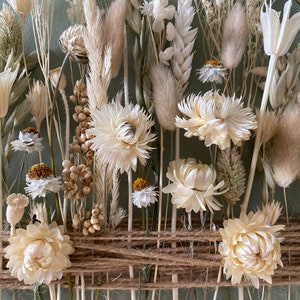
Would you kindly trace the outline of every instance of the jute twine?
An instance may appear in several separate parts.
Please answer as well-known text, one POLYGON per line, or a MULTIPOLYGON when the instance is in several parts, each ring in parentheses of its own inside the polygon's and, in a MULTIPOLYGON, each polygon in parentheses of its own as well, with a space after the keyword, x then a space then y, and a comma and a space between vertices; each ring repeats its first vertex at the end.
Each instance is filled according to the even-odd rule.
MULTIPOLYGON (((66 274, 60 282, 64 286, 68 286, 67 273, 71 278, 75 288, 75 277, 80 276, 85 279, 85 289, 110 290, 127 290, 131 289, 146 290, 179 288, 231 286, 230 279, 228 282, 222 272, 221 257, 217 250, 221 237, 218 231, 213 232, 206 228, 202 230, 195 228, 189 231, 178 223, 178 231, 172 234, 168 228, 161 232, 146 232, 134 226, 135 230, 128 232, 125 225, 115 230, 92 236, 84 237, 80 232, 69 232, 75 251, 71 258, 72 266, 66 270, 66 274), (171 278, 174 272, 178 274, 179 284, 174 285, 171 278), (129 278, 129 265, 133 265, 135 278, 129 278), (176 241, 176 249, 170 246, 176 241), (129 235, 131 243, 127 242, 129 235)), ((285 240, 281 243, 283 268, 279 266, 272 277, 273 281, 272 285, 300 285, 300 219, 292 219, 281 235, 285 240)), ((3 271, 0 275, 0 288, 15 289, 30 288, 10 276, 10 272, 4 268, 7 262, 4 258, 3 271)), ((8 231, 2 234, 5 247, 9 235, 8 231)), ((249 282, 242 281, 241 286, 251 286, 249 282)), ((280 220, 277 224, 283 224, 284 220, 280 220)))

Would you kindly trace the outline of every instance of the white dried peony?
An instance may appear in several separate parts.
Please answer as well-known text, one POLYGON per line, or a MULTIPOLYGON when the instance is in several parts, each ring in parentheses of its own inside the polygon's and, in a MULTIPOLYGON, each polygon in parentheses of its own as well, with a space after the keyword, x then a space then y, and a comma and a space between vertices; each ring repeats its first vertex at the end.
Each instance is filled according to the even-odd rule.
POLYGON ((220 181, 216 186, 215 184, 217 173, 213 168, 205 164, 197 163, 195 159, 191 158, 186 159, 180 159, 170 162, 168 167, 167 176, 173 183, 170 184, 163 188, 163 193, 172 193, 172 204, 176 205, 177 208, 184 208, 188 212, 195 211, 193 212, 206 211, 206 205, 210 211, 219 210, 221 205, 214 197, 215 195, 221 194, 226 191, 218 192, 218 190, 224 185, 224 181, 220 181))
POLYGON ((19 281, 24 281, 25 284, 48 284, 53 281, 62 278, 63 271, 72 265, 68 256, 74 252, 69 235, 63 235, 63 227, 53 223, 49 225, 37 222, 33 224, 31 222, 26 229, 17 229, 15 235, 9 238, 9 246, 5 248, 5 256, 8 260, 7 266, 10 271, 12 276, 17 277, 19 281))
POLYGON ((223 150, 231 146, 231 140, 234 145, 240 146, 244 140, 248 140, 251 135, 251 131, 257 127, 255 116, 249 107, 243 108, 242 98, 227 97, 223 94, 211 90, 202 95, 198 94, 198 95, 193 94, 181 102, 178 106, 183 115, 183 119, 177 116, 175 125, 186 130, 185 136, 187 137, 198 136, 200 140, 204 140, 207 147, 215 143, 222 150, 223 150))
POLYGON ((219 251, 223 257, 222 262, 224 266, 224 272, 228 280, 231 276, 231 282, 233 285, 241 282, 243 275, 246 280, 250 280, 255 288, 259 288, 259 279, 262 279, 272 285, 272 276, 278 265, 282 266, 281 255, 281 250, 280 243, 282 240, 278 235, 278 231, 284 229, 284 225, 274 225, 280 215, 281 209, 278 203, 273 202, 255 213, 251 212, 247 215, 243 212, 239 218, 224 220, 224 229, 220 229, 220 233, 222 237, 222 241, 219 245, 219 251))

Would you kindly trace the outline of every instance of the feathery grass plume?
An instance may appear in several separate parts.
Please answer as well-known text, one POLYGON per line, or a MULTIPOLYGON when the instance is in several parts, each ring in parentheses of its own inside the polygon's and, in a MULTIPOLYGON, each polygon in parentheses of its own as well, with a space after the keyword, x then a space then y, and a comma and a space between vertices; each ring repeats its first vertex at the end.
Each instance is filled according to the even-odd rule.
POLYGON ((226 68, 231 69, 236 68, 239 64, 241 60, 244 53, 247 41, 248 31, 246 16, 244 9, 241 3, 237 2, 233 7, 226 19, 223 27, 222 46, 221 59, 223 64, 226 68))
POLYGON ((4 3, 2 9, 0 13, 0 71, 3 71, 7 59, 13 51, 13 56, 17 58, 21 55, 23 50, 22 45, 22 33, 21 28, 17 20, 15 15, 11 9, 6 5, 4 3))
POLYGON ((267 143, 275 134, 278 128, 279 124, 278 116, 276 115, 274 111, 271 111, 267 110, 264 115, 262 119, 260 119, 260 115, 257 111, 258 121, 258 123, 262 122, 262 128, 261 143, 267 143))
MULTIPOLYGON (((183 87, 188 81, 191 73, 192 65, 193 53, 192 53, 197 32, 197 29, 191 29, 191 24, 193 20, 195 14, 195 10, 192 4, 192 0, 179 0, 178 2, 177 11, 175 15, 175 34, 173 42, 172 40, 172 45, 174 49, 174 55, 172 61, 172 70, 176 79, 178 80, 180 86, 183 87)), ((172 31, 172 26, 168 29, 172 31)))
POLYGON ((274 175, 274 179, 277 184, 281 187, 287 188, 300 174, 300 125, 300 105, 291 105, 286 108, 279 121, 278 129, 273 139, 273 144, 271 148, 271 161, 274 175))
POLYGON ((150 73, 151 79, 153 86, 153 96, 154 106, 157 118, 159 123, 162 128, 168 130, 173 131, 175 128, 175 118, 178 113, 178 103, 180 95, 178 85, 174 77, 169 69, 161 64, 155 64, 151 69, 150 73))
POLYGON ((111 79, 111 56, 112 54, 111 47, 105 47, 104 42, 104 13, 96 4, 95 0, 84 1, 84 10, 86 21, 86 25, 87 33, 84 38, 85 46, 87 50, 89 65, 89 70, 87 80, 87 91, 91 113, 96 109, 100 107, 108 101, 107 96, 107 92, 111 79))
POLYGON ((229 190, 222 195, 230 205, 234 205, 238 201, 239 201, 241 197, 245 190, 246 179, 245 174, 245 170, 242 162, 241 157, 237 150, 237 147, 231 148, 233 149, 228 148, 224 150, 219 152, 217 163, 217 167, 218 179, 219 181, 224 180, 225 184, 224 186, 229 190))
POLYGON ((21 28, 22 26, 23 28, 26 15, 31 11, 33 4, 33 0, 7 0, 7 1, 10 5, 14 11, 19 17, 20 18, 21 28))
POLYGON ((83 8, 83 0, 66 0, 66 1, 70 6, 67 10, 68 17, 72 24, 79 24, 84 25, 85 23, 85 18, 83 8))
POLYGON ((111 73, 112 79, 118 75, 119 71, 122 61, 124 45, 124 31, 125 21, 127 9, 127 0, 114 0, 111 4, 107 12, 105 20, 105 34, 104 32, 105 44, 106 46, 110 46, 112 50, 111 65, 111 73))

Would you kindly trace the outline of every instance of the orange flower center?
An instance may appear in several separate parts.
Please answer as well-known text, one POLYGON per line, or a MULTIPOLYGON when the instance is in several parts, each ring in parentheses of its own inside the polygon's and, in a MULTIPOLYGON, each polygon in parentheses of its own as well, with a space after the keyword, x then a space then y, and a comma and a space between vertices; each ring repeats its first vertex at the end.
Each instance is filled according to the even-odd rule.
POLYGON ((216 60, 209 60, 205 62, 205 65, 211 65, 217 67, 223 66, 222 65, 222 63, 220 61, 216 60))
POLYGON ((133 185, 133 189, 137 191, 140 191, 145 188, 149 186, 149 182, 146 180, 142 178, 138 178, 134 181, 133 185))
POLYGON ((28 171, 28 173, 27 173, 30 179, 38 179, 47 177, 51 175, 52 174, 52 170, 45 164, 42 162, 43 163, 36 164, 31 167, 28 171))
POLYGON ((28 127, 22 130, 23 135, 24 134, 27 133, 31 133, 38 134, 38 130, 36 128, 32 127, 28 127))

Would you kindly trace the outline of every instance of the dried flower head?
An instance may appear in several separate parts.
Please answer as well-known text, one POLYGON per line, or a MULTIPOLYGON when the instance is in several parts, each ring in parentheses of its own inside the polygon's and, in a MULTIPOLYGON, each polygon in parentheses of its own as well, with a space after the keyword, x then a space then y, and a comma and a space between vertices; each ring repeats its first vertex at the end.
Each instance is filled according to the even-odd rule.
POLYGON ((22 219, 25 209, 25 208, 29 203, 29 202, 28 198, 24 195, 19 193, 17 194, 13 193, 7 197, 6 203, 7 203, 6 215, 6 219, 8 223, 10 223, 11 226, 15 226, 22 219))
POLYGON ((219 152, 217 163, 218 180, 222 180, 226 183, 224 185, 228 190, 222 195, 226 200, 229 204, 234 205, 240 198, 245 191, 246 175, 242 160, 240 155, 238 152, 236 147, 229 149, 229 148, 219 152))
POLYGON ((230 147, 232 141, 234 145, 240 146, 244 140, 248 140, 251 135, 250 129, 251 130, 256 128, 255 116, 249 107, 243 108, 242 98, 228 97, 213 91, 209 91, 202 95, 195 95, 193 94, 179 104, 179 110, 183 113, 183 118, 176 116, 176 127, 183 128, 188 132, 184 133, 186 137, 198 136, 200 140, 204 140, 207 147, 213 144, 218 145, 221 150, 230 147))
POLYGON ((27 187, 25 187, 25 190, 28 195, 29 193, 34 200, 37 197, 45 197, 48 192, 53 192, 55 193, 59 191, 61 186, 60 178, 53 177, 52 171, 47 165, 43 163, 39 163, 32 166, 28 171, 26 177, 26 181, 27 187))
POLYGON ((283 225, 274 225, 280 214, 281 209, 278 203, 274 202, 266 205, 263 211, 259 210, 255 213, 251 212, 248 214, 242 213, 240 218, 230 219, 224 221, 224 228, 219 230, 222 237, 222 241, 219 245, 219 251, 223 257, 222 262, 224 266, 224 272, 228 280, 231 276, 231 282, 233 285, 241 282, 243 275, 246 280, 250 280, 255 287, 259 289, 259 279, 262 279, 272 285, 272 276, 278 265, 282 266, 280 242, 283 240, 278 235, 278 231, 285 229, 283 225))
POLYGON ((225 69, 220 61, 216 60, 208 60, 202 68, 197 70, 199 76, 198 78, 201 82, 205 83, 206 82, 214 82, 220 84, 222 83, 225 76, 225 69))
POLYGON ((36 129, 32 127, 29 127, 19 132, 19 139, 11 142, 12 147, 14 151, 25 151, 29 153, 42 151, 43 149, 42 142, 41 144, 42 139, 39 135, 39 133, 36 129))
POLYGON ((134 191, 132 195, 133 204, 137 206, 139 208, 146 207, 153 203, 157 202, 157 194, 156 187, 150 185, 149 182, 142 178, 138 178, 133 182, 133 187, 134 191))
POLYGON ((247 40, 248 31, 246 15, 243 7, 241 3, 237 1, 233 7, 226 19, 224 23, 222 41, 222 50, 221 54, 222 62, 225 67, 229 69, 236 68, 239 64, 245 51, 247 40))
POLYGON ((13 71, 12 72, 10 68, 0 73, 0 92, 1 96, 0 107, 0 118, 1 118, 5 117, 8 111, 9 103, 9 99, 12 87, 18 73, 18 68, 17 68, 13 71))
POLYGON ((173 182, 162 189, 163 193, 172 193, 172 203, 178 208, 184 208, 188 212, 195 211, 193 212, 206 211, 206 205, 210 211, 219 210, 221 205, 214 197, 214 195, 218 195, 224 193, 217 191, 224 185, 224 181, 220 181, 217 185, 215 185, 217 174, 213 168, 205 164, 197 163, 195 159, 191 158, 186 159, 180 159, 170 162, 166 176, 173 182))
POLYGON ((292 106, 287 107, 279 120, 278 128, 276 133, 273 138, 272 148, 270 149, 271 153, 271 161, 273 172, 274 179, 277 184, 282 187, 287 187, 299 176, 300 164, 300 131, 299 127, 300 113, 300 105, 292 106))
POLYGON ((104 105, 92 115, 91 128, 87 130, 88 133, 94 136, 91 141, 92 142, 91 149, 96 151, 96 157, 111 169, 118 168, 122 174, 124 171, 128 172, 132 169, 135 172, 139 160, 142 165, 145 165, 147 160, 149 157, 149 151, 153 149, 149 144, 155 140, 155 135, 150 131, 154 123, 146 113, 137 105, 129 104, 123 107, 120 102, 113 102, 104 105))
POLYGON ((87 51, 85 47, 84 38, 85 33, 86 35, 86 30, 85 26, 77 24, 78 25, 75 25, 71 26, 62 33, 59 39, 60 48, 64 53, 69 54, 72 59, 80 63, 86 64, 88 61, 87 55, 87 51))
POLYGON ((47 111, 49 106, 48 103, 48 96, 46 88, 42 82, 40 81, 36 81, 34 80, 32 85, 26 97, 29 100, 31 104, 31 113, 34 119, 36 124, 37 130, 40 130, 41 124, 47 115, 47 111))
POLYGON ((36 223, 28 225, 26 229, 17 229, 15 235, 9 238, 9 246, 5 248, 5 256, 8 260, 7 267, 10 271, 12 276, 17 277, 19 281, 24 281, 25 284, 48 284, 53 281, 62 278, 63 271, 72 265, 68 256, 74 252, 69 236, 63 234, 63 226, 57 226, 55 222, 48 226, 48 224, 36 222, 36 223))

